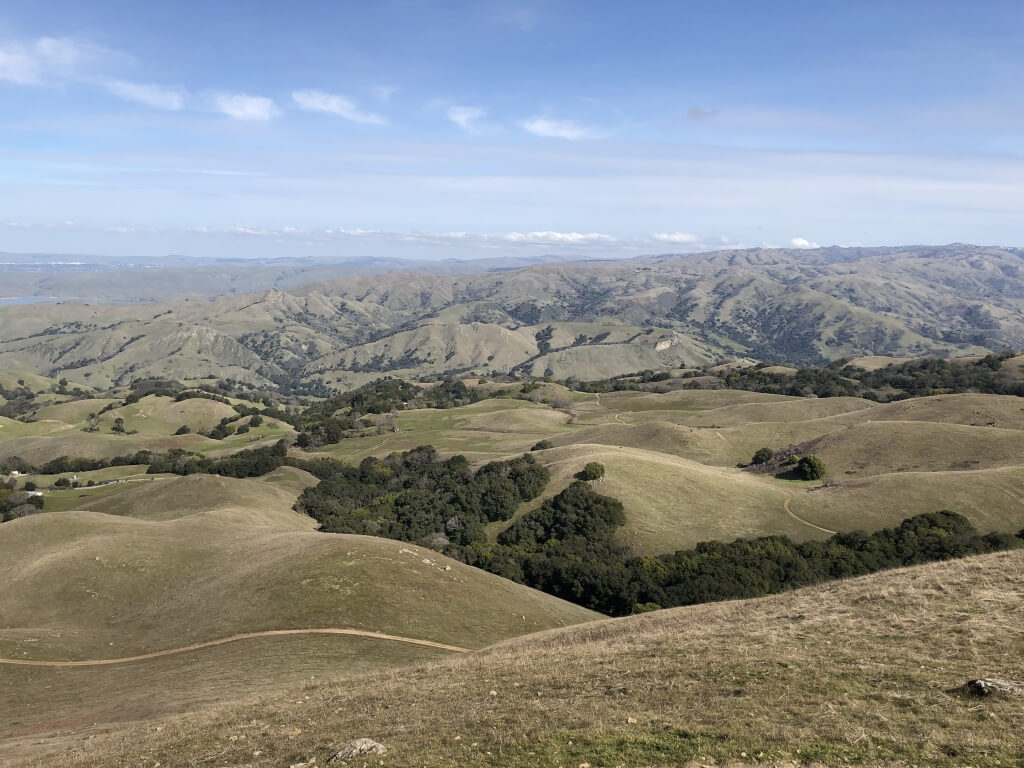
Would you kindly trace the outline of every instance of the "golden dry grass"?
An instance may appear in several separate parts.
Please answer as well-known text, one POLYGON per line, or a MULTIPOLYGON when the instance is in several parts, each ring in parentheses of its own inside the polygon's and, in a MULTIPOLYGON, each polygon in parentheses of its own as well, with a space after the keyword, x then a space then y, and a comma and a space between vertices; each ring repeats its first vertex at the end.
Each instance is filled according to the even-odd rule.
POLYGON ((63 753, 39 758, 36 764, 62 768, 119 765, 196 765, 276 767, 315 757, 320 765, 348 739, 367 736, 389 745, 385 766, 650 766, 654 768, 691 764, 1008 766, 1018 764, 1024 745, 1018 723, 1024 721, 1024 698, 1009 696, 977 701, 957 691, 967 679, 982 676, 1024 679, 1024 553, 1016 552, 900 570, 764 598, 675 609, 520 638, 471 656, 311 685, 260 699, 90 738, 96 731, 70 728, 53 746, 63 753))
MULTIPOLYGON (((20 766, 47 745, 77 748, 112 724, 267 694, 267 704, 206 712, 198 719, 90 744, 84 765, 130 764, 277 765, 323 753, 334 734, 357 728, 395 744, 394 765, 673 765, 701 758, 838 762, 957 763, 952 746, 962 740, 965 765, 1007 758, 1007 745, 984 720, 975 737, 967 711, 945 716, 961 700, 934 687, 941 674, 969 675, 968 666, 992 657, 994 676, 1022 674, 1006 661, 1024 650, 1008 619, 1011 591, 995 564, 1020 578, 1020 557, 976 559, 979 571, 954 563, 758 601, 703 607, 596 625, 594 631, 540 636, 464 660, 376 675, 298 695, 278 693, 306 679, 429 660, 433 652, 394 649, 352 638, 267 638, 99 671, 1 668, 0 709, 18 712, 0 754, 20 766), (230 736, 243 734, 260 743, 244 755, 230 736), (309 738, 280 736, 299 716, 309 738), (952 627, 953 645, 940 647, 938 620, 952 627), (923 593, 910 573, 939 573, 923 593), (986 626, 972 599, 1000 614, 986 626), (542 695, 524 700, 518 689, 533 688, 542 695), (245 662, 260 669, 249 681, 245 662), (82 698, 105 706, 82 709, 82 698), (328 669, 315 671, 318 653, 328 669)), ((875 529, 921 512, 948 507, 968 516, 982 530, 1017 530, 1024 524, 1022 400, 989 396, 944 396, 880 405, 850 398, 808 399, 725 391, 680 391, 661 396, 627 391, 595 396, 573 393, 576 421, 544 405, 499 399, 451 410, 401 412, 398 432, 344 441, 326 452, 352 461, 432 442, 444 454, 462 453, 479 462, 521 453, 543 437, 559 446, 534 455, 553 470, 545 498, 555 493, 588 461, 601 461, 608 473, 598 489, 623 500, 628 515, 621 541, 647 553, 669 551, 703 540, 781 533, 798 540, 827 535, 823 530, 875 529), (830 487, 778 480, 737 470, 757 448, 801 444, 824 457, 832 473, 830 487)), ((284 467, 260 480, 191 476, 51 494, 49 509, 88 509, 20 519, 0 529, 0 561, 6 581, 19 589, 0 592, 0 656, 43 659, 103 658, 177 647, 247 631, 320 626, 359 628, 471 647, 595 615, 411 546, 385 540, 319 534, 290 505, 315 477, 284 467)), ((245 438, 214 442, 195 436, 87 434, 56 420, 34 424, 0 421, 0 454, 45 460, 61 454, 98 456, 175 446, 224 454, 251 445, 245 438)), ((997 718, 1020 714, 996 701, 997 718)))
MULTIPOLYGON (((535 456, 552 472, 552 479, 543 496, 548 497, 566 488, 587 462, 596 461, 606 467, 605 477, 594 483, 595 490, 620 500, 624 506, 627 521, 619 536, 620 542, 641 553, 664 553, 692 547, 700 541, 726 540, 772 534, 786 535, 796 540, 824 537, 828 534, 801 522, 786 511, 784 504, 790 484, 744 472, 738 469, 707 466, 694 461, 640 448, 609 446, 597 444, 573 444, 540 452, 535 456)), ((543 500, 539 498, 522 506, 516 517, 538 506, 543 500)), ((505 523, 492 526, 493 535, 509 524, 505 523)))

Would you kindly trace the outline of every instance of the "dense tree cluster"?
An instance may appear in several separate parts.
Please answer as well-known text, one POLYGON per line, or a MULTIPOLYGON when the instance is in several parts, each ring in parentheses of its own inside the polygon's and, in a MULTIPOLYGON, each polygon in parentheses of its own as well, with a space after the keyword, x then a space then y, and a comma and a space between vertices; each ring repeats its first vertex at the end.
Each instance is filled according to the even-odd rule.
POLYGON ((796 472, 799 477, 804 480, 811 481, 824 478, 827 473, 826 466, 821 458, 813 454, 809 454, 800 458, 796 465, 796 472))
POLYGON ((23 491, 16 490, 16 482, 12 480, 0 484, 0 522, 5 522, 40 512, 43 508, 44 502, 42 496, 32 495, 29 491, 34 489, 27 488, 23 491))
POLYGON ((883 529, 874 533, 839 533, 826 540, 795 544, 784 537, 767 537, 723 543, 709 542, 698 544, 696 548, 654 558, 633 558, 626 563, 631 579, 624 601, 605 608, 612 612, 624 612, 628 603, 655 603, 663 607, 685 605, 718 600, 753 597, 834 579, 862 575, 886 569, 1008 549, 1024 547, 1023 537, 992 533, 981 537, 967 519, 951 511, 939 511, 909 518, 896 528, 883 529))
POLYGON ((687 371, 674 378, 667 372, 649 370, 608 379, 587 382, 567 381, 565 385, 580 391, 601 393, 628 390, 666 392, 675 389, 735 389, 793 396, 837 397, 859 397, 883 402, 939 394, 973 393, 1024 395, 1024 380, 1003 367, 1003 363, 1018 353, 1009 350, 971 361, 935 358, 924 358, 869 371, 849 364, 847 359, 836 360, 825 365, 800 367, 793 372, 772 371, 770 362, 747 367, 687 371))
POLYGON ((885 569, 971 555, 1024 547, 1024 530, 1017 536, 993 533, 981 537, 966 518, 948 510, 911 517, 899 526, 870 534, 841 532, 826 540, 797 544, 778 536, 722 542, 703 542, 692 549, 659 556, 632 557, 613 540, 617 527, 624 522, 621 503, 597 493, 587 483, 577 482, 530 514, 524 516, 500 536, 497 545, 474 545, 452 553, 479 567, 599 611, 617 615, 660 607, 672 607, 711 601, 761 596, 836 578, 861 575, 885 569))
POLYGON ((374 535, 420 543, 437 549, 483 541, 486 523, 510 518, 520 503, 537 497, 548 482, 549 472, 528 454, 508 461, 492 462, 474 473, 462 455, 440 461, 433 446, 425 446, 381 459, 368 457, 354 468, 336 462, 316 468, 324 477, 317 486, 304 490, 295 508, 319 521, 323 531, 374 535))
POLYGON ((898 365, 892 365, 870 372, 847 366, 844 371, 859 381, 863 387, 878 389, 891 387, 913 397, 948 393, 971 392, 1024 396, 1024 381, 1004 369, 1003 362, 1017 354, 1009 350, 997 355, 988 355, 976 361, 967 363, 931 358, 911 361, 898 365))
POLYGON ((414 408, 452 408, 476 402, 486 396, 482 390, 471 390, 459 379, 447 378, 430 388, 420 388, 401 379, 381 378, 351 391, 335 395, 309 406, 300 414, 286 419, 300 432, 296 443, 300 448, 309 449, 336 443, 347 437, 362 435, 365 428, 382 427, 387 420, 387 415, 397 411, 414 408), (371 415, 382 418, 366 419, 371 415))
POLYGON ((835 361, 824 367, 804 367, 791 374, 768 371, 766 364, 722 371, 715 374, 725 388, 798 396, 813 395, 819 397, 850 396, 878 400, 894 400, 913 397, 970 392, 1024 396, 1024 381, 1003 369, 1003 362, 1016 354, 1011 350, 995 355, 988 355, 978 360, 968 362, 935 358, 927 358, 889 365, 874 371, 848 365, 846 360, 835 361))
POLYGON ((256 477, 264 475, 290 462, 287 456, 287 446, 282 439, 274 445, 239 451, 223 458, 213 459, 179 449, 171 449, 162 454, 151 456, 147 470, 149 474, 170 473, 185 475, 205 473, 238 478, 256 477))
POLYGON ((35 409, 35 402, 36 394, 24 384, 23 380, 19 380, 18 386, 7 388, 0 385, 0 396, 4 401, 0 406, 0 416, 11 418, 17 418, 35 409))
POLYGON ((224 404, 231 405, 231 401, 222 395, 201 390, 188 390, 175 394, 174 398, 176 402, 181 402, 190 399, 205 399, 224 404))

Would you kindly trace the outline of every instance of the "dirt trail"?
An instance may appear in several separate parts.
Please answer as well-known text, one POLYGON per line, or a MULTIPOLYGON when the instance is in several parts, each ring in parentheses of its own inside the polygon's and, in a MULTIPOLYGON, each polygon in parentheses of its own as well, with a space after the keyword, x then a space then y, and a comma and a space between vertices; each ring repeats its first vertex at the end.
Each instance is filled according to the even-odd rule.
POLYGON ((783 505, 785 510, 790 517, 805 525, 832 535, 836 534, 837 532, 820 526, 800 517, 793 512, 790 507, 790 502, 792 498, 792 494, 786 490, 783 505))
MULTIPOLYGON (((623 420, 620 413, 616 411, 612 414, 614 422, 625 425, 633 426, 632 423, 623 420)), ((602 406, 599 393, 594 393, 595 399, 595 403, 599 408, 604 409, 604 406, 602 406)))
POLYGON ((141 661, 213 647, 248 639, 267 637, 312 634, 328 634, 353 636, 405 643, 462 653, 470 653, 471 649, 425 640, 392 635, 370 631, 330 628, 302 629, 274 630, 240 634, 216 640, 208 641, 173 649, 169 649, 135 656, 109 659, 72 661, 57 661, 25 660, 0 658, 0 664, 48 667, 84 667, 109 665, 141 661))
POLYGON ((727 475, 737 481, 753 485, 758 485, 776 491, 783 493, 783 506, 784 510, 791 518, 804 525, 832 535, 838 532, 823 527, 813 523, 797 515, 791 510, 790 503, 793 497, 792 493, 786 490, 772 486, 768 484, 759 482, 753 478, 745 476, 739 473, 730 473, 727 475))

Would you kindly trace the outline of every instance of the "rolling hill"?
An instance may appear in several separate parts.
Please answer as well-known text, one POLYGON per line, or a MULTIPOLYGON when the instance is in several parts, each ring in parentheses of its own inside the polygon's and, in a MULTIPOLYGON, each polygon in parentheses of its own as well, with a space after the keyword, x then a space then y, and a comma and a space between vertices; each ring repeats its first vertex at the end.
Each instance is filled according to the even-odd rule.
MULTIPOLYGON (((388 704, 413 717, 388 680, 452 698, 462 720, 441 723, 487 749, 430 758, 394 731, 366 732, 399 744, 406 764, 600 764, 629 737, 618 726, 645 726, 629 744, 641 766, 708 756, 723 761, 764 753, 766 760, 806 760, 928 764, 958 756, 939 752, 955 740, 936 741, 939 712, 958 700, 933 688, 941 675, 1016 674, 1009 661, 1020 648, 1002 613, 1014 588, 992 577, 1021 570, 1020 554, 949 565, 937 582, 924 570, 835 585, 756 602, 704 607, 597 625, 583 634, 547 635, 546 631, 601 618, 590 611, 460 563, 421 545, 364 536, 321 533, 291 506, 315 476, 283 466, 259 478, 147 475, 143 464, 80 472, 80 481, 120 480, 108 485, 51 490, 57 475, 35 477, 47 496, 45 511, 0 526, 0 563, 9 588, 0 593, 0 706, 9 714, 0 730, 0 764, 23 765, 50 749, 69 765, 103 764, 114 748, 170 766, 187 730, 208 755, 235 755, 230 736, 255 740, 248 762, 317 756, 325 742, 303 740, 348 707, 367 707, 379 724, 395 714, 360 696, 361 685, 391 692, 388 704), (963 600, 984 600, 973 615, 1003 635, 986 641, 984 655, 927 656, 907 616, 935 635, 930 610, 975 651, 983 631, 946 602, 957 589, 963 600), (931 685, 926 708, 869 692, 868 631, 886 637, 893 685, 931 685), (717 731, 672 691, 708 698, 711 684, 694 682, 687 669, 718 676, 725 690, 708 708, 756 735, 717 731), (826 701, 859 719, 856 727, 827 729, 816 737, 798 722, 826 701), (743 706, 794 695, 805 675, 820 676, 807 703, 789 703, 778 722, 743 706), (847 631, 835 670, 808 649, 835 641, 836 625, 847 631), (500 709, 517 681, 542 693, 521 710, 500 709), (103 739, 133 720, 164 729, 122 742, 103 739), (941 659, 910 674, 894 672, 909 658, 941 659), (522 670, 530 658, 546 669, 554 688, 522 670), (512 718, 508 738, 492 742, 496 727, 490 716, 512 718), (691 736, 664 741, 662 722, 672 722, 691 736), (166 718, 217 705, 197 721, 166 718), (564 731, 544 730, 543 713, 558 716, 564 731), (856 738, 870 724, 880 736, 864 746, 856 738), (468 716, 457 691, 484 708, 468 716), (790 666, 765 666, 764 648, 790 666), (532 756, 523 744, 533 734, 542 740, 532 756), (967 670, 992 658, 995 670, 967 670), (577 669, 555 671, 556 657, 577 669), (242 724, 274 722, 251 733, 242 724), (581 706, 577 719, 564 715, 568 706, 581 706), (666 669, 684 682, 665 684, 666 669)), ((295 458, 335 457, 351 462, 433 443, 444 457, 461 453, 477 464, 526 453, 542 439, 552 446, 531 453, 552 475, 540 498, 521 504, 516 519, 565 488, 589 461, 606 469, 593 488, 622 501, 626 517, 616 541, 638 554, 663 554, 709 542, 780 534, 796 541, 823 539, 838 531, 873 531, 940 508, 962 513, 982 532, 1024 529, 1024 400, 1010 396, 966 394, 915 398, 886 404, 851 397, 811 398, 728 390, 585 393, 546 382, 519 399, 492 397, 461 407, 397 411, 393 431, 345 439, 312 452, 290 449, 295 458), (806 482, 742 467, 759 447, 818 453, 830 471, 824 481, 806 482)), ((150 395, 101 415, 99 432, 82 432, 90 414, 118 399, 51 401, 39 408, 39 421, 0 420, 0 453, 45 461, 61 455, 98 456, 180 447, 223 455, 275 441, 279 435, 235 435, 222 440, 171 433, 181 422, 207 426, 238 412, 216 401, 150 395), (120 436, 109 429, 118 416, 137 434, 120 436)), ((987 723, 975 745, 1003 759, 1005 743, 987 723)), ((479 384, 470 384, 499 396, 522 386, 479 384)), ((492 541, 508 522, 487 529, 492 541)), ((1012 706, 996 716, 1015 718, 1012 706)))
MULTIPOLYGON (((533 453, 553 473, 545 497, 564 489, 589 460, 603 463, 607 472, 598 489, 623 501, 627 518, 620 542, 645 553, 663 553, 694 546, 701 541, 773 534, 787 535, 797 541, 826 537, 834 531, 875 530, 914 515, 949 508, 971 519, 979 529, 1015 533, 1024 527, 1024 500, 1017 482, 1024 467, 1024 400, 996 395, 947 395, 882 404, 855 398, 806 398, 727 390, 678 391, 661 394, 622 392, 596 395, 570 392, 556 385, 547 385, 550 395, 573 400, 574 418, 544 404, 494 398, 448 410, 427 409, 399 412, 394 434, 342 440, 315 453, 352 462, 430 443, 445 455, 462 454, 479 464, 520 454, 545 438, 555 447, 533 453), (826 483, 809 483, 739 470, 761 446, 822 455, 830 471, 826 483)), ((540 504, 539 500, 521 506, 519 515, 540 504)), ((505 526, 493 524, 492 536, 505 526)))
POLYGON ((486 374, 516 370, 535 375, 596 379, 646 369, 693 367, 741 355, 803 365, 846 357, 968 354, 1024 345, 1024 264, 1016 251, 961 245, 940 247, 734 251, 616 261, 537 265, 513 271, 476 274, 360 275, 236 296, 103 306, 70 302, 0 308, 0 367, 65 377, 76 383, 101 388, 142 376, 189 378, 207 375, 233 378, 265 386, 301 382, 350 387, 385 372, 404 377, 462 371, 486 374))
POLYGON ((520 634, 597 618, 597 614, 465 565, 418 546, 379 538, 319 534, 312 520, 291 510, 296 495, 314 479, 297 469, 282 468, 256 481, 202 476, 159 478, 80 505, 83 509, 32 516, 6 523, 0 535, 0 560, 6 577, 19 586, 0 595, 0 666, 5 674, 0 696, 7 718, 0 728, 1 756, 19 735, 89 721, 109 723, 183 711, 207 703, 229 701, 343 670, 377 669, 481 647, 520 634))
POLYGON ((1014 765, 1024 748, 1017 724, 1024 715, 1024 699, 1012 695, 979 700, 961 693, 964 681, 981 676, 1020 679, 1024 629, 1018 618, 1024 557, 1019 551, 904 569, 759 599, 698 606, 588 624, 522 637, 467 656, 417 664, 397 671, 315 680, 267 698, 104 734, 77 722, 42 745, 22 741, 20 757, 40 756, 36 765, 82 768, 120 763, 177 765, 183 755, 214 755, 224 765, 278 766, 325 761, 349 740, 366 736, 387 744, 386 766, 461 766, 642 765, 654 768, 683 765, 819 765, 906 766, 1014 765))

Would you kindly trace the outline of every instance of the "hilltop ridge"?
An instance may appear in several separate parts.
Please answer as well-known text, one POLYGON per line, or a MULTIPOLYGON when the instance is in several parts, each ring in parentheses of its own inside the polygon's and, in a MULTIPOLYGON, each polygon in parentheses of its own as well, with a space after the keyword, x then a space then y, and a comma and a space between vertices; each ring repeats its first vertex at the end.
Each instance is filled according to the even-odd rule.
POLYGON ((739 356, 801 364, 868 355, 908 356, 966 354, 1024 346, 1024 260, 1016 250, 963 245, 935 247, 827 249, 763 249, 649 257, 628 260, 537 265, 511 271, 470 274, 389 274, 346 277, 236 296, 110 307, 73 303, 0 308, 0 363, 9 369, 64 376, 77 383, 104 387, 142 376, 194 377, 215 374, 264 385, 303 382, 349 387, 385 372, 399 376, 437 375, 448 372, 501 373, 510 371, 590 380, 639 370, 698 366, 739 356))

